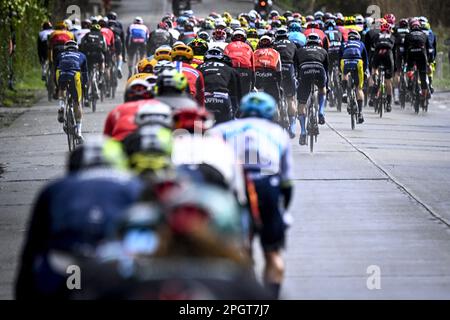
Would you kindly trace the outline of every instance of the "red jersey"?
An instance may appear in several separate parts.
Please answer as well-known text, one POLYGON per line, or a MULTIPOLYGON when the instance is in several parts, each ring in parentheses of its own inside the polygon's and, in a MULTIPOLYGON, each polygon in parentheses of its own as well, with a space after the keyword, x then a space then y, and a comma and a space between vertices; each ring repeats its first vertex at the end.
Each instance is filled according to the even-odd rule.
POLYGON ((114 40, 115 36, 113 31, 111 29, 107 28, 101 28, 101 32, 105 39, 107 46, 110 48, 114 46, 114 40))
POLYGON ((317 34, 320 38, 322 42, 322 47, 327 50, 328 50, 329 44, 328 38, 325 33, 321 30, 320 29, 310 28, 312 29, 307 29, 304 31, 304 35, 307 37, 312 33, 317 34))
POLYGON ((261 48, 263 49, 258 49, 254 52, 255 68, 256 69, 271 69, 277 71, 281 71, 281 60, 279 52, 277 50, 270 48, 261 48))
POLYGON ((155 102, 156 100, 151 99, 149 100, 143 100, 128 102, 118 106, 111 111, 108 115, 105 123, 104 130, 104 135, 111 137, 117 141, 121 141, 126 138, 129 134, 133 133, 137 128, 135 121, 135 115, 141 106, 147 104, 155 102))
POLYGON ((232 59, 233 67, 238 68, 250 69, 254 69, 254 58, 253 51, 252 47, 248 44, 244 42, 240 41, 234 41, 225 46, 224 54, 228 56, 232 59))
POLYGON ((205 98, 204 95, 205 88, 204 83, 204 79, 202 73, 187 63, 179 61, 175 61, 176 68, 179 72, 183 72, 187 79, 189 85, 189 89, 192 96, 197 102, 199 106, 204 107, 205 98))
POLYGON ((337 27, 338 29, 341 33, 343 37, 344 42, 348 42, 348 34, 350 30, 346 28, 343 26, 339 26, 337 27))

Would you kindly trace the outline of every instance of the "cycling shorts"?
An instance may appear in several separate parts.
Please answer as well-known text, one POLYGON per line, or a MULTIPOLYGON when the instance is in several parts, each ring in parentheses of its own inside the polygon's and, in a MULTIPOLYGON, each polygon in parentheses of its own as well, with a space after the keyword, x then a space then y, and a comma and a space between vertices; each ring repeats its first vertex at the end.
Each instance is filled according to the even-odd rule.
POLYGON ((372 65, 373 68, 376 69, 383 65, 385 68, 385 76, 387 80, 392 79, 394 71, 394 61, 393 54, 392 50, 388 50, 384 49, 384 50, 376 52, 373 58, 372 65))
POLYGON ((313 62, 311 63, 306 63, 301 66, 299 70, 299 84, 297 92, 297 98, 300 104, 306 104, 308 100, 310 93, 312 84, 315 83, 319 89, 324 89, 327 85, 328 77, 324 68, 322 64, 313 62))
POLYGON ((364 65, 363 60, 359 59, 344 59, 342 60, 341 61, 341 72, 346 75, 346 74, 351 73, 356 85, 359 89, 363 89, 364 85, 364 65))
POLYGON ((263 91, 271 95, 276 101, 280 100, 280 81, 277 77, 277 72, 270 69, 260 69, 255 71, 255 86, 259 91, 263 91))
POLYGON ((215 120, 217 125, 218 124, 232 120, 233 118, 231 103, 228 93, 215 92, 209 93, 211 92, 205 92, 205 108, 214 115, 215 120))
POLYGON ((252 90, 253 84, 253 71, 250 69, 235 67, 236 71, 239 73, 240 85, 241 85, 242 95, 244 95, 248 93, 252 90))
POLYGON ((281 194, 280 189, 280 178, 276 175, 272 176, 262 175, 258 173, 253 174, 248 172, 247 175, 254 185, 258 200, 258 205, 260 218, 262 225, 258 233, 259 235, 261 244, 265 252, 277 251, 285 247, 285 236, 286 228, 280 208, 280 198, 281 194))
POLYGON ((77 71, 74 73, 65 72, 61 73, 60 70, 57 70, 56 75, 56 79, 60 90, 65 90, 67 87, 73 99, 79 103, 81 102, 82 95, 81 72, 77 71))
POLYGON ((419 71, 421 82, 421 88, 424 90, 428 88, 427 79, 427 68, 428 62, 427 57, 425 53, 420 51, 416 51, 418 52, 409 52, 407 58, 407 70, 409 71, 413 70, 414 66, 416 66, 418 71, 419 71))
MULTIPOLYGON (((128 56, 131 64, 132 59, 136 53, 138 53, 140 57, 144 57, 146 54, 147 49, 145 43, 131 43, 128 48, 128 56)), ((140 60, 139 58, 138 56, 138 60, 140 60)))
POLYGON ((88 68, 90 70, 92 70, 93 65, 96 64, 102 65, 105 61, 105 58, 102 52, 88 52, 86 53, 88 68))
POLYGON ((295 96, 296 92, 295 68, 293 64, 283 64, 282 67, 282 87, 286 96, 287 97, 291 97, 295 96))

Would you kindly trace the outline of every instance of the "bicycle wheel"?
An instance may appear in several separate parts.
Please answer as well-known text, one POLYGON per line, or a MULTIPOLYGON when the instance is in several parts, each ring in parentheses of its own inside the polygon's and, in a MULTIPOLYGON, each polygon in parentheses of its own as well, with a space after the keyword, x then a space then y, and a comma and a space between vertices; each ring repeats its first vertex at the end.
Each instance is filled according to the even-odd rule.
POLYGON ((65 123, 67 139, 68 144, 69 152, 71 152, 75 149, 76 145, 75 141, 75 139, 76 141, 74 129, 75 131, 75 121, 73 112, 72 103, 70 98, 67 99, 66 110, 65 123))

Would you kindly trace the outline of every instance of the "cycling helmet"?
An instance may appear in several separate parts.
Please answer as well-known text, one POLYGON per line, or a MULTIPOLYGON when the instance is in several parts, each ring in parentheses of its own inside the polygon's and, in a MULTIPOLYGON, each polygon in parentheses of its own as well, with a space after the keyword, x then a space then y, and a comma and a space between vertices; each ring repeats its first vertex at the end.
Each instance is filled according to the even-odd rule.
POLYGON ((217 41, 224 40, 225 40, 227 36, 226 32, 222 29, 215 29, 213 33, 213 39, 217 41))
POLYGON ((221 29, 219 30, 223 30, 227 28, 227 24, 224 23, 226 22, 220 21, 216 23, 215 22, 215 26, 216 30, 221 29))
POLYGON ((152 92, 153 86, 145 80, 137 79, 131 82, 131 83, 126 86, 124 98, 125 102, 142 100, 147 99, 151 99, 154 97, 153 90, 152 92))
POLYGON ((117 20, 117 13, 113 12, 109 12, 107 15, 107 18, 110 20, 117 20))
POLYGON ((91 24, 98 24, 98 18, 95 16, 91 16, 90 18, 91 24))
POLYGON ((68 19, 64 20, 64 21, 68 30, 71 30, 72 28, 72 21, 69 19, 68 19))
POLYGON ((64 46, 64 50, 78 50, 78 45, 76 41, 70 40, 66 42, 65 42, 64 46))
POLYGON ((344 26, 345 22, 345 20, 343 16, 342 17, 338 16, 335 21, 336 21, 336 25, 339 26, 344 26))
POLYGON ((322 21, 324 17, 324 13, 321 11, 317 11, 314 15, 314 19, 316 20, 320 20, 322 21))
POLYGON ((209 33, 205 31, 202 31, 198 33, 198 38, 205 41, 205 42, 209 42, 210 41, 210 37, 209 33))
POLYGON ((293 16, 294 21, 300 22, 302 18, 302 15, 300 13, 296 12, 297 13, 293 13, 292 18, 293 16))
POLYGON ((140 16, 136 17, 135 16, 134 23, 137 24, 143 24, 144 22, 142 18, 143 17, 138 17, 140 16))
POLYGON ((328 12, 324 14, 323 20, 326 22, 330 20, 333 20, 333 22, 336 18, 332 13, 328 12))
POLYGON ((193 40, 189 43, 189 47, 191 47, 195 56, 204 56, 205 54, 208 50, 208 44, 205 40, 198 38, 193 40))
POLYGON ((319 35, 314 33, 308 34, 306 43, 309 47, 309 45, 313 45, 322 46, 322 41, 319 35))
POLYGON ((356 23, 355 16, 347 16, 349 17, 345 17, 344 22, 345 20, 345 25, 353 26, 356 23))
POLYGON ((272 38, 269 36, 265 35, 263 36, 262 36, 258 43, 258 49, 265 48, 271 48, 273 44, 272 38))
POLYGON ((223 18, 227 24, 228 23, 231 22, 232 18, 233 19, 230 13, 228 12, 224 12, 222 16, 223 16, 223 18))
POLYGON ((179 44, 181 45, 174 46, 171 53, 172 59, 174 61, 178 61, 182 60, 191 61, 193 58, 193 52, 192 48, 184 44, 179 44))
POLYGON ((170 61, 166 60, 161 60, 160 62, 159 60, 153 68, 153 71, 155 75, 159 75, 160 72, 164 70, 172 70, 176 69, 175 65, 170 61))
POLYGON ((250 93, 243 97, 240 104, 240 108, 241 114, 245 117, 257 117, 267 119, 273 119, 277 109, 277 105, 275 99, 270 95, 266 93, 262 92, 258 92, 254 93, 250 93))
POLYGON ((287 39, 288 37, 288 30, 285 28, 279 28, 275 33, 275 38, 276 40, 283 39, 287 39))
MULTIPOLYGON (((90 29, 91 27, 91 21, 88 19, 84 20, 81 23, 82 30, 83 29, 90 29)), ((109 21, 112 22, 114 21, 109 21)))
POLYGON ((140 127, 149 124, 157 124, 162 125, 170 129, 171 129, 173 124, 172 121, 172 112, 171 107, 161 102, 153 102, 151 103, 146 103, 140 106, 135 115, 135 119, 134 121, 136 125, 140 127))
POLYGON ((154 59, 158 61, 164 60, 171 61, 172 59, 171 55, 172 51, 172 49, 171 47, 167 45, 162 45, 164 46, 161 46, 155 50, 154 59))
POLYGON ((320 29, 320 25, 319 25, 318 21, 312 21, 307 24, 307 29, 320 29))
POLYGON ((374 18, 370 17, 366 17, 368 18, 365 18, 365 28, 369 28, 372 27, 373 23, 375 22, 374 18))
POLYGON ((146 58, 144 58, 138 62, 137 68, 139 73, 152 73, 153 71, 153 65, 150 59, 146 58))
POLYGON ((328 30, 334 30, 336 27, 336 22, 333 20, 327 20, 325 23, 325 28, 328 30))
POLYGON ((174 130, 181 129, 186 130, 191 133, 202 132, 209 130, 212 126, 214 120, 212 114, 204 108, 180 108, 174 112, 173 117, 174 130))
POLYGON ((91 26, 90 30, 95 32, 96 30, 97 32, 101 30, 101 27, 98 23, 94 24, 94 22, 91 26))
POLYGON ((383 23, 380 27, 380 31, 383 33, 390 33, 392 28, 391 25, 392 24, 387 23, 383 23))
POLYGON ((286 18, 288 18, 293 16, 293 15, 292 11, 288 10, 282 15, 286 18))
POLYGON ((47 21, 43 23, 42 26, 42 30, 47 30, 52 29, 52 25, 50 21, 47 21))
POLYGON ((246 40, 246 33, 244 31, 240 30, 235 30, 232 35, 231 40, 234 41, 240 41, 245 42, 246 40))
POLYGON ((159 94, 167 90, 167 89, 178 92, 184 92, 188 86, 188 82, 186 76, 181 72, 179 72, 175 69, 169 70, 171 69, 164 69, 158 74, 157 85, 156 83, 157 89, 159 94))
POLYGON ((399 23, 399 27, 405 29, 409 27, 409 24, 407 19, 401 19, 399 23))
POLYGON ((247 38, 253 39, 257 39, 259 38, 257 30, 253 28, 252 28, 247 31, 247 38))
POLYGON ((361 36, 360 33, 354 30, 350 30, 352 31, 349 31, 348 35, 348 39, 350 40, 359 41, 361 40, 361 36))
POLYGON ((239 20, 235 19, 234 19, 230 22, 229 26, 234 30, 241 27, 241 24, 239 20))
POLYGON ((278 16, 278 21, 283 25, 287 25, 287 20, 284 16, 280 16, 279 18, 278 16))
POLYGON ((365 21, 364 17, 361 15, 357 15, 355 19, 356 26, 357 25, 364 25, 365 21))
POLYGON ((307 23, 311 22, 315 20, 314 18, 315 17, 311 15, 307 15, 305 19, 307 23))
POLYGON ((240 26, 244 28, 248 28, 249 25, 247 19, 244 17, 242 16, 239 18, 240 26))
POLYGON ((205 56, 205 60, 215 59, 219 60, 223 60, 224 56, 224 54, 223 50, 219 47, 214 47, 206 51, 205 56))
POLYGON ((386 14, 384 17, 385 20, 392 26, 394 26, 396 23, 396 16, 393 14, 386 14))
POLYGON ((273 10, 269 13, 269 17, 272 19, 281 15, 279 13, 277 10, 273 10))
POLYGON ((68 28, 68 27, 65 21, 60 21, 55 24, 55 29, 58 30, 67 30, 68 28))
POLYGON ((291 32, 302 32, 302 28, 301 24, 297 22, 294 22, 290 24, 288 29, 290 33, 291 32))
POLYGON ((281 21, 277 20, 273 20, 271 23, 272 30, 273 29, 281 28, 282 26, 282 25, 281 21))
POLYGON ((98 23, 102 28, 106 28, 107 27, 108 19, 105 17, 101 17, 98 22, 98 23))
POLYGON ((165 22, 159 22, 157 26, 158 29, 168 30, 169 28, 168 24, 165 22))
POLYGON ((417 19, 412 19, 410 22, 410 26, 411 30, 420 30, 421 28, 421 24, 419 20, 417 19))
POLYGON ((68 168, 69 172, 77 172, 81 170, 92 168, 100 168, 104 167, 109 168, 113 168, 119 170, 126 170, 127 161, 126 156, 123 150, 121 143, 112 139, 100 136, 87 138, 83 144, 78 146, 70 155, 68 161, 68 168))

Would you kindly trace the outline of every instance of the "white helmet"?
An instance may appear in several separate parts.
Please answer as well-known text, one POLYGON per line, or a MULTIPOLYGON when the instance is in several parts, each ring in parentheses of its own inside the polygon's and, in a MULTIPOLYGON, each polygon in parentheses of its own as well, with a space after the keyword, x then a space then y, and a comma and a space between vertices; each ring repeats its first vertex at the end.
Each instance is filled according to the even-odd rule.
POLYGON ((172 111, 170 107, 162 102, 158 102, 156 101, 148 102, 139 107, 138 111, 135 115, 135 123, 137 126, 141 126, 149 124, 157 124, 165 126, 171 129, 173 124, 172 121, 172 111))
POLYGON ((142 17, 138 17, 140 16, 136 17, 135 16, 134 23, 138 24, 142 24, 144 23, 142 17))

